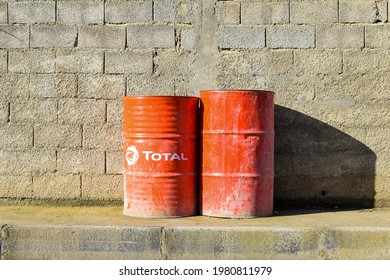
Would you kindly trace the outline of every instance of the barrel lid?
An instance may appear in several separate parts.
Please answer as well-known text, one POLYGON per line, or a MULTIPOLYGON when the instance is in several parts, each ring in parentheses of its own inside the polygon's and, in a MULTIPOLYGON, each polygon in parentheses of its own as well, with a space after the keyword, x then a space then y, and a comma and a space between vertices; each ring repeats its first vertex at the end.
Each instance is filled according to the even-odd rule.
POLYGON ((199 99, 198 97, 192 96, 178 96, 160 95, 146 95, 142 96, 126 96, 122 98, 127 99, 178 99, 182 98, 187 99, 199 99))
POLYGON ((276 94, 272 91, 264 90, 260 90, 242 89, 217 89, 213 90, 201 90, 200 93, 204 94, 211 93, 216 94, 214 93, 227 94, 238 94, 247 93, 266 94, 276 94))

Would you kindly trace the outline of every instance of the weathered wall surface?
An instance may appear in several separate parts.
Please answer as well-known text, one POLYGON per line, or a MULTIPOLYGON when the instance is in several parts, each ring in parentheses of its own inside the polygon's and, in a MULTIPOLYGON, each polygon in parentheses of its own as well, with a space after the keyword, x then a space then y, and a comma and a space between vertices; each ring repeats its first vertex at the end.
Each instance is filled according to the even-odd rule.
POLYGON ((117 1, 113 0, 47 1, 1 1, 0 7, 0 201, 7 203, 26 201, 92 201, 121 201, 123 190, 121 140, 121 98, 126 95, 198 95, 200 89, 229 88, 264 89, 276 91, 275 192, 276 205, 289 205, 293 202, 314 205, 324 203, 390 206, 390 93, 390 27, 388 23, 388 1, 360 0, 298 0, 260 1, 173 0, 117 1))

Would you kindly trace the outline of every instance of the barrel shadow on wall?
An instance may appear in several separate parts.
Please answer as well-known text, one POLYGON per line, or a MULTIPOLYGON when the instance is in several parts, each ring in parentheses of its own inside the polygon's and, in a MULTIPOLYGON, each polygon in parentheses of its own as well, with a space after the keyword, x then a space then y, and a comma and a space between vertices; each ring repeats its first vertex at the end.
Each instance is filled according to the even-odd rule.
POLYGON ((274 188, 275 208, 303 207, 308 208, 374 208, 375 192, 375 169, 376 155, 369 147, 345 133, 325 123, 294 110, 275 104, 275 179, 274 188))

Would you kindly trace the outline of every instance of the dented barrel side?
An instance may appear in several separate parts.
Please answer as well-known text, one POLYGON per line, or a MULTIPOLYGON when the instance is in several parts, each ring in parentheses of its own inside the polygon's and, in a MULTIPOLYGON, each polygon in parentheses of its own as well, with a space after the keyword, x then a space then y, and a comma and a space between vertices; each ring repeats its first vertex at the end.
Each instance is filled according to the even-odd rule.
POLYGON ((198 174, 198 115, 199 99, 195 97, 153 96, 145 96, 143 97, 124 97, 123 112, 124 184, 124 214, 129 216, 140 217, 162 218, 188 216, 197 214, 198 174))

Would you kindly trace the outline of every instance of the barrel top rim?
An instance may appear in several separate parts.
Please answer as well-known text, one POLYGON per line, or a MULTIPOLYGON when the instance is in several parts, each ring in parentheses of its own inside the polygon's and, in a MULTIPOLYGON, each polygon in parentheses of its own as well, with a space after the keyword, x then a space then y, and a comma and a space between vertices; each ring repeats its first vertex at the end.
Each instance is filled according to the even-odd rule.
POLYGON ((144 96, 125 96, 122 98, 127 99, 166 99, 168 98, 173 99, 177 99, 181 98, 186 99, 199 99, 199 97, 193 96, 178 96, 160 95, 150 95, 146 96, 146 95, 144 96))
POLYGON ((225 94, 229 93, 231 94, 244 93, 248 93, 267 94, 275 94, 275 92, 267 90, 259 90, 241 89, 217 89, 215 90, 201 90, 200 93, 218 93, 225 94))

